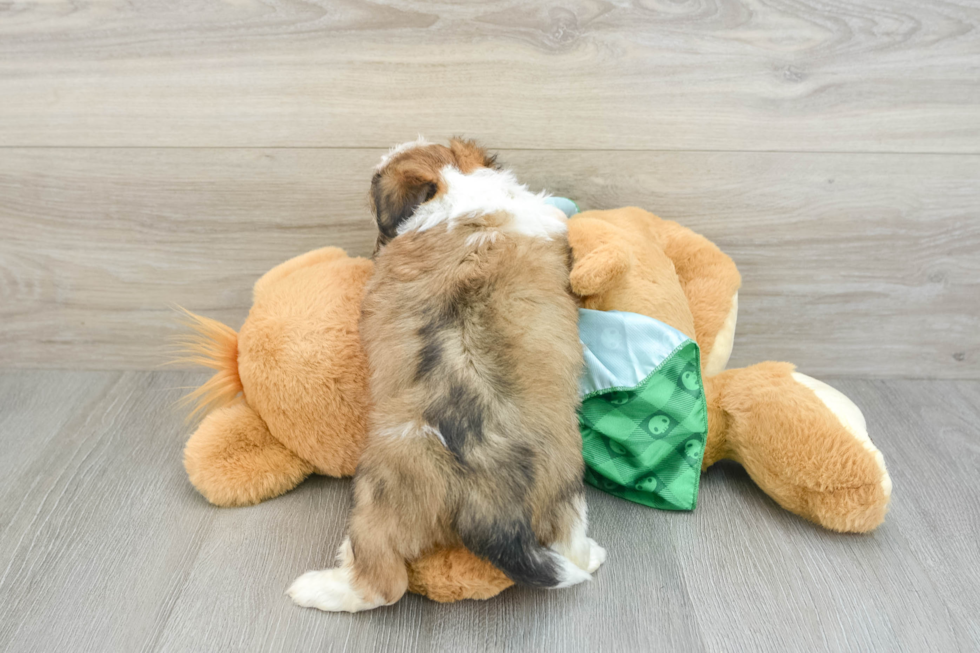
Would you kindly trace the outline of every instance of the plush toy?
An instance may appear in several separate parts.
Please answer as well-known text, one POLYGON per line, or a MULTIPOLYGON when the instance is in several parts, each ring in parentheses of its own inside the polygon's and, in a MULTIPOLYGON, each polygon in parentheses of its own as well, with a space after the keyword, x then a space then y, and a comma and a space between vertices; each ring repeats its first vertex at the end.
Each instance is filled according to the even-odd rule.
MULTIPOLYGON (((732 260, 706 239, 681 226, 635 208, 582 213, 568 221, 574 260, 570 282, 584 309, 622 312, 655 319, 699 344, 707 428, 695 453, 702 470, 724 457, 740 462, 759 486, 783 507, 834 531, 863 532, 874 529, 884 518, 891 488, 881 455, 869 439, 861 412, 844 395, 782 363, 765 363, 722 373, 732 349, 740 278, 732 260)), ((373 263, 348 256, 338 248, 323 248, 293 259, 270 271, 255 284, 253 307, 239 333, 213 320, 188 314, 197 335, 185 342, 191 361, 217 369, 216 375, 190 396, 206 416, 185 447, 185 465, 192 484, 212 503, 223 506, 252 505, 290 490, 311 473, 346 477, 354 472, 364 437, 367 408, 366 364, 357 333, 360 300, 373 263)), ((410 590, 440 601, 491 597, 512 583, 499 570, 464 549, 437 550, 410 565, 410 590)), ((586 479, 602 488, 605 478, 597 474, 586 479)))
POLYGON ((868 532, 882 522, 892 489, 882 456, 869 439, 862 413, 847 397, 826 384, 794 371, 792 364, 768 362, 722 372, 732 350, 740 278, 733 262, 708 240, 675 223, 664 221, 638 208, 581 213, 569 221, 569 238, 575 257, 570 284, 587 309, 627 311, 657 318, 696 340, 701 348, 708 419, 708 434, 702 465, 703 471, 722 458, 740 462, 756 483, 783 507, 829 529, 844 532, 868 532))
POLYGON ((185 446, 184 463, 191 482, 211 503, 221 506, 251 505, 290 491, 311 473, 340 477, 354 474, 366 432, 368 395, 366 358, 357 335, 361 300, 374 266, 370 260, 349 257, 339 248, 327 247, 298 256, 272 269, 255 283, 250 314, 238 333, 219 322, 189 313, 187 323, 197 334, 181 342, 188 356, 180 360, 213 368, 217 374, 187 397, 205 417, 185 446))

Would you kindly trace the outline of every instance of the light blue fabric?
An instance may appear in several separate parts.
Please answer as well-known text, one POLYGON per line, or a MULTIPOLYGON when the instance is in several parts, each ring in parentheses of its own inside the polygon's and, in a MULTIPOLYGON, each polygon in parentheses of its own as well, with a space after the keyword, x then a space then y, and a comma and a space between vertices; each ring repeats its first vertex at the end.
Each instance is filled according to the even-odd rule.
POLYGON ((579 212, 579 208, 575 202, 567 198, 561 197, 556 197, 552 196, 545 199, 546 203, 556 207, 563 211, 567 217, 571 217, 579 212))
POLYGON ((615 496, 653 508, 675 510, 692 510, 696 505, 702 460, 707 434, 707 412, 700 372, 700 356, 697 344, 675 329, 657 320, 633 313, 582 310, 579 315, 579 330, 586 364, 580 382, 582 401, 578 416, 583 443, 584 482, 615 496))
POLYGON ((584 348, 585 370, 580 379, 580 396, 584 398, 590 394, 615 388, 634 388, 640 383, 679 347, 690 340, 687 336, 672 327, 652 318, 634 313, 615 311, 598 311, 587 309, 579 309, 579 336, 584 348))

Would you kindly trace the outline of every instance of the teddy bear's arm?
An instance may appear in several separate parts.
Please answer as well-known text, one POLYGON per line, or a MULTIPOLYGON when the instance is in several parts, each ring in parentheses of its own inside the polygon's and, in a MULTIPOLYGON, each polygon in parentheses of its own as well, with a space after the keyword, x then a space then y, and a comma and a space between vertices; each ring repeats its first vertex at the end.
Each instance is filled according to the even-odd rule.
POLYGON ((734 261, 708 239, 672 221, 663 220, 661 227, 662 242, 665 253, 673 261, 677 274, 693 315, 696 335, 701 351, 703 371, 710 376, 724 370, 731 352, 734 335, 738 303, 737 293, 742 281, 734 261))
POLYGON ((616 238, 612 233, 616 228, 602 220, 586 217, 577 217, 569 223, 568 235, 569 243, 575 256, 575 262, 570 274, 570 283, 572 291, 581 297, 597 295, 605 291, 627 272, 630 266, 628 255, 616 242, 616 238))

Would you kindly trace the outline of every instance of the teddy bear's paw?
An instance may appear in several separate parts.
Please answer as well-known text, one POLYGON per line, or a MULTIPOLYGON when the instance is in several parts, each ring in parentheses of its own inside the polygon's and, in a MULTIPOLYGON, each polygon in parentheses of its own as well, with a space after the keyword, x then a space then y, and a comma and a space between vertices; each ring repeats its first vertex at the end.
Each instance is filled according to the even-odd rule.
POLYGON ((337 612, 341 611, 356 612, 378 607, 381 603, 365 601, 351 585, 349 569, 342 567, 331 569, 307 572, 296 579, 286 592, 297 605, 326 611, 337 612))
POLYGON ((845 395, 831 386, 818 380, 798 372, 793 372, 791 376, 794 380, 812 390, 825 406, 835 415, 842 425, 862 446, 874 459, 881 472, 881 488, 886 499, 892 494, 892 482, 886 468, 883 456, 868 436, 866 421, 860 409, 845 395))
POLYGON ((607 556, 607 552, 604 548, 597 544, 597 542, 591 538, 587 538, 590 548, 589 561, 586 569, 590 574, 595 572, 606 560, 607 556))

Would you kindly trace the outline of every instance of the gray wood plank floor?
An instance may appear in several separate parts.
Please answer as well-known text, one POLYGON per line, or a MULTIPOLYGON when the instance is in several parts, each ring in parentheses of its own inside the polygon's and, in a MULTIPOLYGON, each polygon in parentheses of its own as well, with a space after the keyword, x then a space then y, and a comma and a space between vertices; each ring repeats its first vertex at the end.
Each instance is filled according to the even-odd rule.
POLYGON ((885 454, 896 489, 886 524, 869 536, 846 536, 823 531, 783 511, 755 488, 738 465, 719 465, 704 476, 698 509, 691 513, 657 512, 590 490, 591 531, 611 554, 590 585, 552 593, 513 589, 490 601, 439 605, 411 595, 393 607, 351 617, 295 608, 282 592, 304 570, 328 564, 343 534, 350 483, 317 476, 286 496, 249 509, 211 508, 187 483, 180 461, 185 428, 172 406, 182 387, 201 382, 201 374, 180 372, 47 372, 0 373, 0 650, 5 651, 629 651, 972 651, 980 647, 980 486, 980 381, 840 380, 833 382, 865 410, 874 440, 885 454))

